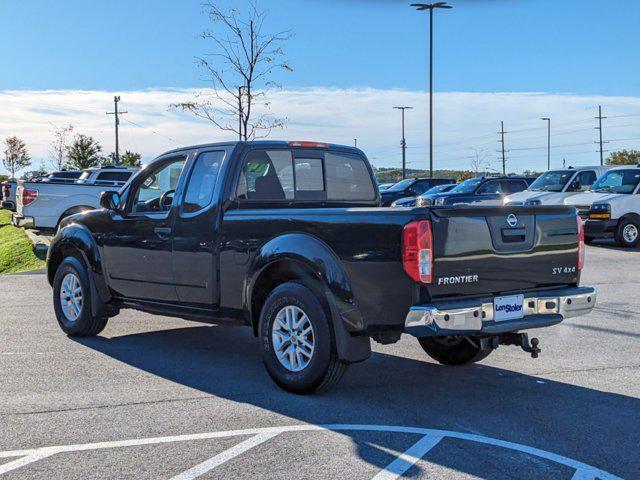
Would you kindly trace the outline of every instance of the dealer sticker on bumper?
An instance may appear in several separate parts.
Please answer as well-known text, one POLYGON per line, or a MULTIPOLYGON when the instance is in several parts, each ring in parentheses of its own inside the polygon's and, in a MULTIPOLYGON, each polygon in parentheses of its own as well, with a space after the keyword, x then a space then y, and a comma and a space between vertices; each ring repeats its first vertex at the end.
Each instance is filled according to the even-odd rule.
POLYGON ((515 295, 511 296, 494 297, 494 320, 497 322, 523 318, 523 307, 524 295, 515 295))

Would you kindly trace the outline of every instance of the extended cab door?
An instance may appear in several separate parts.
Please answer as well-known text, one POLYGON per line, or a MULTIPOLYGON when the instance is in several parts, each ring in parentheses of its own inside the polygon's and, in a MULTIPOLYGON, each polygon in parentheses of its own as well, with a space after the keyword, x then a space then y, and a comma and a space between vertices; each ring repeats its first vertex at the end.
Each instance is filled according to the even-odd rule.
POLYGON ((173 229, 172 260, 175 286, 180 303, 195 305, 205 308, 217 307, 219 303, 218 296, 218 255, 217 248, 219 225, 219 205, 217 201, 220 197, 218 175, 226 153, 224 149, 198 151, 187 177, 173 229))
POLYGON ((104 262, 109 285, 118 295, 128 298, 168 302, 172 303, 177 301, 177 296, 172 268, 171 250, 173 223, 177 208, 173 199, 176 194, 180 194, 180 178, 186 159, 185 154, 177 157, 171 157, 156 163, 141 175, 131 184, 122 213, 112 212, 112 220, 103 236, 103 248, 104 262))

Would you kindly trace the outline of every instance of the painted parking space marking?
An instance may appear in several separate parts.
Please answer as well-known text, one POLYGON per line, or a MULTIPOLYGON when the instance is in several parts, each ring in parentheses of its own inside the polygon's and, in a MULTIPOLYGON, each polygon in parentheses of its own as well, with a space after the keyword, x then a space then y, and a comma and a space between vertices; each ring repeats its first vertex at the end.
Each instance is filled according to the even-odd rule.
POLYGON ((51 456, 63 453, 182 442, 240 436, 251 436, 249 439, 189 469, 174 478, 193 479, 212 470, 228 461, 282 433, 316 431, 338 432, 353 431, 399 433, 422 435, 422 438, 376 475, 375 479, 393 479, 401 476, 444 438, 452 438, 509 449, 548 460, 575 469, 572 480, 621 480, 619 477, 579 461, 537 448, 480 435, 451 431, 399 426, 345 424, 301 425, 270 427, 147 438, 45 447, 0 452, 0 458, 19 458, 0 466, 0 475, 7 473, 51 456))
POLYGON ((430 434, 424 436, 417 442, 398 457, 373 478, 373 480, 394 480, 400 477, 441 441, 445 437, 439 434, 430 434))
POLYGON ((238 456, 254 447, 267 441, 279 434, 281 432, 265 432, 256 435, 226 450, 211 458, 172 478, 171 480, 192 480, 208 472, 218 466, 238 456))

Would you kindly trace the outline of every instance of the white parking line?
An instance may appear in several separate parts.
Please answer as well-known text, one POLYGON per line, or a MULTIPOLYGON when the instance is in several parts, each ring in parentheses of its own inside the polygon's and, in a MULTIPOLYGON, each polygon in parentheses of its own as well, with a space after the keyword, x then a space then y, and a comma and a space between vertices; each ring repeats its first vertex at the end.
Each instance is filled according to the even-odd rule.
POLYGON ((445 437, 437 434, 430 434, 424 436, 417 442, 398 457, 374 477, 373 480, 394 480, 400 477, 405 473, 428 452, 440 442, 445 437))
POLYGON ((208 472, 218 466, 238 456, 256 446, 265 442, 279 434, 281 432, 266 432, 254 436, 230 448, 178 475, 173 477, 171 480, 192 480, 208 472))
POLYGON ((159 444, 251 435, 255 436, 264 435, 275 436, 284 432, 325 431, 368 431, 413 434, 421 435, 426 438, 441 438, 446 437, 496 446, 521 452, 567 466, 576 470, 574 480, 598 479, 603 480, 621 480, 619 477, 576 460, 533 447, 475 434, 422 428, 398 426, 338 424, 316 425, 301 424, 289 426, 258 428, 249 429, 149 438, 133 439, 82 444, 43 447, 39 448, 0 452, 0 458, 19 457, 25 457, 0 466, 0 474, 16 469, 52 455, 61 453, 159 444))

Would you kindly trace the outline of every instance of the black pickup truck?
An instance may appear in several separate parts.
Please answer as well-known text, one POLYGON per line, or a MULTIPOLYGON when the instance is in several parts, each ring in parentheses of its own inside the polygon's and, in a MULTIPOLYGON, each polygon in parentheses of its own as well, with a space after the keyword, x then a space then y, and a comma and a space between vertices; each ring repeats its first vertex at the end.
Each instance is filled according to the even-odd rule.
POLYGON ((370 357, 370 338, 385 344, 398 341, 403 332, 417 337, 427 355, 448 366, 480 361, 501 344, 518 345, 535 357, 540 352, 536 341, 520 331, 557 324, 565 318, 589 313, 596 301, 596 289, 578 286, 584 258, 583 228, 572 206, 381 208, 373 172, 364 154, 356 148, 310 142, 263 141, 210 144, 170 151, 153 161, 117 192, 103 192, 100 209, 72 216, 62 222, 48 252, 47 270, 57 319, 62 330, 72 336, 94 336, 103 330, 109 318, 126 308, 210 323, 236 323, 250 326, 258 339, 267 371, 276 383, 289 391, 305 393, 328 388, 339 380, 347 365, 370 357))

